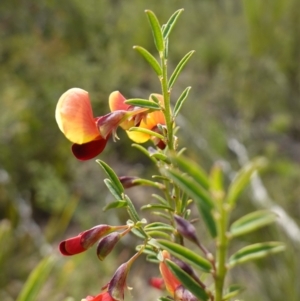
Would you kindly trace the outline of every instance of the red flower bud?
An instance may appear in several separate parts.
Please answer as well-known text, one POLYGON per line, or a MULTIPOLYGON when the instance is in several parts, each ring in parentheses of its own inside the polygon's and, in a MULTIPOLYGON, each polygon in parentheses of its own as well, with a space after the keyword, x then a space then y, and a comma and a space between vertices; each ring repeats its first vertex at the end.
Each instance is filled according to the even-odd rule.
POLYGON ((198 245, 200 244, 196 235, 196 230, 195 228, 190 222, 183 218, 177 215, 174 215, 174 218, 176 222, 177 226, 177 231, 184 237, 188 239, 198 245))
POLYGON ((134 180, 138 179, 138 177, 128 176, 123 176, 119 177, 119 179, 125 189, 127 188, 131 188, 131 187, 139 185, 138 183, 134 183, 134 180))

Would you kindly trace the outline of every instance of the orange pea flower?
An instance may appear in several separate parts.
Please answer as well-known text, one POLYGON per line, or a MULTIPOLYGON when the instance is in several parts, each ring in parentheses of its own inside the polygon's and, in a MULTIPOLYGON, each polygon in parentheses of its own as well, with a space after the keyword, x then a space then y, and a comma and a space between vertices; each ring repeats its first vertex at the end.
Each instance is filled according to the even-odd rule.
MULTIPOLYGON (((125 129, 130 139, 137 143, 143 143, 151 139, 155 142, 154 143, 162 148, 165 146, 163 142, 148 134, 136 131, 128 131, 130 127, 137 126, 140 128, 142 128, 154 131, 158 131, 158 124, 162 125, 166 124, 164 116, 162 111, 155 111, 149 113, 148 111, 144 111, 130 119, 120 124, 123 129, 125 129)), ((109 101, 109 105, 112 112, 119 110, 129 110, 133 108, 125 103, 126 99, 120 92, 116 91, 110 95, 109 101)), ((163 107, 163 99, 162 95, 157 94, 153 94, 159 101, 163 107)), ((149 100, 152 101, 151 96, 150 96, 149 100)))
POLYGON ((130 109, 129 106, 125 106, 106 115, 98 117, 94 117, 89 97, 88 92, 79 88, 72 88, 64 93, 59 100, 56 107, 55 116, 58 126, 65 136, 73 143, 72 150, 75 157, 81 160, 88 160, 95 157, 103 151, 106 145, 107 141, 111 134, 115 137, 117 127, 121 124, 125 124, 127 120, 132 120, 135 116, 147 110, 135 107, 130 109))

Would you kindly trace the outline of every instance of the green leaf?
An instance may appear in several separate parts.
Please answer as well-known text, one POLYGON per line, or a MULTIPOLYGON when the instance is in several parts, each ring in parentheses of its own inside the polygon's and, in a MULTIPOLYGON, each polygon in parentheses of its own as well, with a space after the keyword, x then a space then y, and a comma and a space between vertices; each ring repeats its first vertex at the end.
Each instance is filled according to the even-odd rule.
POLYGON ((175 231, 175 228, 168 224, 167 224, 160 222, 156 222, 149 224, 144 227, 145 230, 161 230, 168 231, 172 232, 175 231))
POLYGON ((171 163, 171 162, 168 156, 167 156, 161 152, 156 152, 152 154, 151 153, 151 157, 153 157, 159 160, 167 163, 171 163))
POLYGON ((113 195, 116 200, 119 200, 123 198, 121 194, 119 192, 117 187, 112 183, 110 179, 104 179, 104 182, 107 187, 112 195, 113 195))
POLYGON ((182 93, 176 102, 174 109, 174 114, 173 112, 174 119, 178 115, 180 111, 182 106, 187 98, 188 95, 191 88, 192 87, 187 87, 182 93))
POLYGON ((168 240, 170 240, 171 239, 170 234, 166 233, 165 231, 153 230, 146 230, 145 228, 145 231, 149 236, 154 237, 159 237, 164 238, 168 240))
POLYGON ((167 39, 169 36, 176 23, 178 18, 180 15, 184 10, 185 9, 180 9, 173 13, 173 14, 165 25, 163 29, 163 35, 164 39, 167 39))
POLYGON ((149 64, 151 66, 158 76, 161 76, 162 74, 162 70, 160 65, 156 59, 145 49, 142 47, 138 46, 134 46, 133 49, 137 50, 149 64))
POLYGON ((122 208, 127 206, 127 202, 123 200, 119 200, 119 201, 112 202, 106 205, 103 209, 103 211, 106 211, 112 209, 118 208, 122 208))
POLYGON ((232 284, 234 285, 229 285, 231 286, 227 289, 227 293, 224 294, 226 295, 224 295, 222 300, 224 300, 224 301, 232 298, 236 296, 241 293, 244 289, 244 287, 243 287, 238 284, 232 284))
POLYGON ((162 203, 162 204, 167 205, 168 205, 168 201, 162 197, 156 194, 152 194, 152 197, 156 199, 162 203))
POLYGON ((157 240, 157 243, 161 248, 166 250, 170 252, 171 254, 187 263, 207 273, 210 273, 212 269, 210 262, 196 253, 185 247, 176 243, 170 241, 164 240, 157 240))
POLYGON ((199 212, 200 212, 203 220, 208 229, 210 234, 213 238, 217 236, 217 229, 215 221, 212 214, 211 210, 206 207, 202 206, 201 203, 197 202, 196 204, 199 212))
POLYGON ((169 205, 155 204, 148 204, 143 206, 142 205, 141 210, 149 210, 158 209, 167 210, 173 212, 174 212, 174 209, 168 206, 169 205))
POLYGON ((266 242, 262 243, 259 243, 250 245, 243 248, 230 257, 229 262, 229 268, 231 268, 239 264, 258 259, 263 258, 269 255, 284 251, 285 247, 283 243, 279 242, 266 242))
POLYGON ((151 27, 156 47, 159 52, 163 52, 164 48, 164 42, 161 27, 159 22, 156 16, 152 11, 148 10, 145 10, 146 13, 151 27))
POLYGON ((240 194, 248 184, 251 180, 251 176, 260 169, 261 169, 266 166, 266 160, 263 158, 257 158, 247 164, 241 169, 233 180, 228 189, 227 201, 231 206, 235 205, 237 199, 240 194))
POLYGON ((156 165, 157 161, 155 158, 151 157, 151 156, 148 150, 144 147, 139 144, 132 144, 132 148, 133 147, 139 150, 145 155, 152 161, 153 161, 156 165))
POLYGON ((140 218, 136 210, 134 205, 131 200, 126 194, 125 196, 125 200, 127 203, 127 209, 130 217, 136 224, 136 222, 140 221, 140 218))
POLYGON ((40 290, 48 279, 48 277, 54 265, 55 261, 54 257, 52 256, 48 256, 41 260, 40 262, 34 269, 30 274, 23 287, 16 301, 35 301, 38 294, 40 290))
POLYGON ((144 108, 148 108, 154 110, 159 110, 161 109, 159 105, 153 101, 151 101, 144 99, 134 98, 136 99, 128 99, 124 102, 127 104, 134 106, 136 106, 144 108))
POLYGON ((133 180, 133 184, 137 184, 141 185, 154 187, 160 189, 164 189, 165 187, 165 185, 161 184, 162 183, 152 181, 150 180, 138 178, 138 179, 133 180))
POLYGON ((183 270, 175 263, 170 260, 166 259, 165 262, 168 267, 170 270, 182 284, 185 288, 191 292, 194 296, 200 300, 207 300, 208 298, 207 294, 203 288, 187 273, 183 270))
POLYGON ((172 158, 178 167, 182 172, 186 173, 192 177, 195 181, 206 189, 210 188, 209 187, 209 181, 207 173, 205 172, 201 166, 194 161, 187 158, 183 156, 178 156, 180 157, 174 157, 172 158))
POLYGON ((195 202, 199 202, 202 206, 209 208, 213 208, 213 202, 209 194, 202 186, 197 183, 195 179, 184 174, 176 170, 168 169, 169 170, 165 170, 166 175, 170 177, 181 189, 191 197, 193 198, 195 202))
POLYGON ((159 300, 157 301, 171 301, 174 300, 167 297, 161 297, 157 299, 159 300))
POLYGON ((189 52, 188 52, 181 60, 176 67, 169 80, 168 87, 168 89, 171 89, 173 86, 180 73, 190 58, 194 53, 195 51, 193 50, 189 52))
POLYGON ((211 170, 209 178, 210 185, 210 189, 211 193, 215 193, 212 195, 219 194, 224 195, 223 175, 223 172, 221 164, 217 162, 217 163, 214 164, 211 170))
POLYGON ((129 130, 130 132, 135 131, 147 134, 151 136, 152 136, 156 137, 160 139, 164 139, 164 136, 158 133, 145 128, 135 127, 131 127, 129 130))
MULTIPOLYGON (((121 195, 124 193, 124 189, 119 179, 115 173, 112 168, 110 168, 108 164, 101 160, 96 160, 96 161, 103 169, 111 181, 111 182, 114 186, 119 195, 121 195)), ((122 199, 121 197, 120 199, 122 199)))
POLYGON ((276 213, 265 210, 259 210, 246 215, 237 220, 231 225, 230 230, 230 234, 234 237, 236 237, 251 232, 268 225, 276 221, 276 216, 277 218, 276 213))

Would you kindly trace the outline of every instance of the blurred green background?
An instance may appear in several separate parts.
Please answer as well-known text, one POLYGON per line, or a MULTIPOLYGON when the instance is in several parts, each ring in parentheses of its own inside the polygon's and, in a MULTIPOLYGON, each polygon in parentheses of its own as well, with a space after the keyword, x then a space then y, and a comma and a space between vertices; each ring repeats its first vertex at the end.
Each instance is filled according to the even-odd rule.
MULTIPOLYGON (((144 9, 152 9, 163 23, 179 8, 185 9, 170 39, 170 70, 174 68, 183 55, 193 48, 196 52, 180 77, 173 92, 174 101, 186 86, 193 87, 179 119, 181 129, 178 134, 180 146, 187 146, 189 155, 209 170, 214 161, 221 160, 229 178, 245 160, 245 150, 250 158, 262 155, 269 159, 270 166, 262 176, 262 183, 256 183, 256 195, 250 190, 243 195, 237 216, 258 208, 272 205, 270 199, 280 206, 294 221, 296 231, 300 223, 300 24, 299 0, 153 0, 149 1, 93 0, 36 1, 22 0, 1 0, 0 5, 0 242, 0 300, 5 301, 16 300, 29 274, 45 256, 52 254, 43 271, 43 276, 31 281, 42 288, 34 299, 35 291, 31 291, 32 300, 80 300, 87 295, 97 294, 119 264, 128 258, 134 247, 135 241, 133 237, 124 240, 116 251, 104 262, 97 264, 96 252, 90 251, 72 258, 62 258, 56 250, 60 240, 100 223, 118 223, 126 221, 126 215, 123 211, 103 213, 101 209, 111 198, 103 184, 103 173, 94 161, 79 162, 71 155, 70 144, 59 131, 54 119, 55 105, 61 94, 71 87, 79 87, 89 91, 95 114, 99 116, 108 111, 108 94, 117 89, 127 97, 146 97, 153 92, 159 92, 159 82, 141 57, 132 49, 132 45, 141 45, 154 54, 155 50, 144 9)), ((247 300, 300 301, 299 234, 286 222, 283 227, 277 225, 246 237, 236 243, 235 250, 246 243, 267 240, 282 240, 288 245, 285 253, 245 266, 231 274, 231 279, 245 284, 247 289, 241 298, 247 300)), ((115 144, 111 141, 101 157, 113 167, 119 175, 140 175, 144 177, 151 175, 150 162, 120 133, 121 140, 115 144)), ((152 266, 142 265, 131 274, 128 284, 134 286, 132 294, 134 300, 145 300, 147 290, 147 300, 155 300, 156 293, 146 285, 148 277, 159 272, 152 266)), ((143 204, 150 200, 151 191, 134 189, 130 194, 135 202, 143 204)))

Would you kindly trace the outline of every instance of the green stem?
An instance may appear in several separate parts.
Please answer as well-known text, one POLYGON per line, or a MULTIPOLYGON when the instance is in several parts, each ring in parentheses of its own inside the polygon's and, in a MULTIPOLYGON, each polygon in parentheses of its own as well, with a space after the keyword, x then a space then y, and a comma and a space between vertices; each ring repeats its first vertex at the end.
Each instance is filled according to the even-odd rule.
POLYGON ((160 53, 162 70, 162 77, 160 78, 162 90, 162 92, 164 100, 164 113, 167 129, 167 144, 170 151, 174 150, 173 135, 173 124, 171 108, 170 101, 170 92, 168 89, 167 65, 167 60, 165 57, 165 53, 164 51, 160 53))
POLYGON ((215 301, 222 301, 223 295, 223 291, 225 278, 227 271, 226 263, 228 244, 228 238, 226 234, 227 229, 228 217, 228 211, 224 206, 223 199, 219 201, 219 215, 217 219, 217 226, 218 230, 217 245, 216 257, 217 263, 215 279, 215 301))

